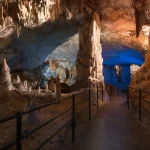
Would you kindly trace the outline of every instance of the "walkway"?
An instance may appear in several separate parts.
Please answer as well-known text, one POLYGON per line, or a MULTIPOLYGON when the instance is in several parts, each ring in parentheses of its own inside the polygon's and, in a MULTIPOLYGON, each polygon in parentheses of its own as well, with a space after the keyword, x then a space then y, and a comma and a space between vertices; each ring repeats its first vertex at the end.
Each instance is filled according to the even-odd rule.
MULTIPOLYGON (((121 96, 123 97, 113 97, 113 99, 102 107, 100 107, 97 113, 92 119, 91 121, 87 121, 83 123, 78 123, 78 126, 76 130, 77 131, 76 136, 76 141, 73 145, 70 141, 63 145, 59 148, 56 150, 150 150, 150 128, 149 128, 142 123, 139 122, 137 118, 135 118, 127 108, 125 97, 121 96)), ((71 139, 70 135, 67 136, 71 139)))

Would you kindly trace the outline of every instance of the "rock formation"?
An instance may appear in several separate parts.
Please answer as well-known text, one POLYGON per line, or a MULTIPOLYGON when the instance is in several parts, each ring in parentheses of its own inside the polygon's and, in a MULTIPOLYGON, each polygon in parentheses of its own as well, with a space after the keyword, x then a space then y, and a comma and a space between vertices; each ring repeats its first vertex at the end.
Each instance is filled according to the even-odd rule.
MULTIPOLYGON (((0 7, 1 11, 0 23, 2 24, 3 28, 1 37, 4 42, 0 45, 2 51, 5 51, 1 55, 14 55, 8 58, 13 62, 10 67, 14 69, 33 69, 43 64, 46 58, 50 63, 49 72, 40 72, 37 80, 41 82, 44 73, 49 80, 51 74, 55 79, 59 72, 61 81, 65 78, 69 78, 66 83, 70 86, 76 82, 76 79, 84 83, 80 86, 87 87, 88 85, 93 87, 99 83, 103 83, 102 67, 101 46, 100 41, 107 45, 120 43, 124 46, 135 48, 145 53, 145 36, 141 32, 137 34, 140 38, 136 38, 136 29, 141 30, 139 25, 148 24, 150 21, 149 12, 150 0, 113 0, 109 1, 103 0, 61 0, 38 0, 30 1, 14 0, 2 3, 0 7), (80 31, 73 32, 67 28, 68 27, 74 25, 77 27, 78 23, 80 26, 80 31), (59 36, 61 32, 60 26, 65 26, 62 30, 66 28, 65 32, 71 33, 70 35, 66 36, 62 34, 64 36, 59 36), (6 29, 9 28, 7 21, 15 24, 13 27, 13 32, 6 29), (62 58, 58 58, 64 51, 65 47, 69 47, 62 58), (68 58, 70 57, 74 51, 69 51, 69 49, 74 49, 76 50, 73 58, 68 58), (6 47, 10 47, 14 54, 5 49, 6 47), (31 37, 27 40, 24 34, 30 35, 31 32, 31 37), (78 42, 72 42, 70 45, 70 41, 78 41, 79 37, 79 53, 78 50, 78 42), (48 60, 52 52, 53 54, 52 61, 48 60), (71 72, 71 67, 73 67, 75 71, 71 72), (35 27, 37 28, 38 32, 34 32, 35 27), (17 41, 15 36, 16 32, 18 36, 17 41), (13 33, 14 31, 14 36, 7 36, 13 33), (53 33, 45 36, 47 32, 53 33), (27 26, 31 30, 25 30, 27 26), (40 35, 41 31, 47 31, 40 35), (75 37, 73 40, 67 37, 75 37), (136 14, 140 15, 134 19, 136 14), (76 59, 76 55, 78 52, 77 61, 76 59), (67 38, 68 42, 64 42, 67 38), (48 42, 52 40, 52 44, 48 42), (48 49, 45 45, 49 45, 48 49), (8 37, 11 37, 10 42, 8 37), (71 62, 72 59, 74 59, 74 62, 71 62), (76 61, 77 66, 75 66, 75 61, 76 61), (101 39, 99 38, 101 33, 101 39), (67 61, 68 65, 65 65, 67 61), (69 70, 65 70, 66 67, 69 70), (15 39, 11 42, 14 37, 15 39), (14 52, 17 51, 17 54, 14 52)), ((146 64, 147 71, 150 65, 149 62, 149 53, 147 53, 146 58, 146 64)))
POLYGON ((60 78, 58 73, 56 81, 56 100, 59 101, 61 97, 61 91, 60 78))
MULTIPOLYGON (((95 11, 91 5, 84 6, 86 11, 83 13, 87 13, 88 16, 91 16, 82 24, 80 24, 79 37, 79 50, 77 60, 77 79, 81 82, 83 82, 83 86, 87 87, 90 80, 89 81, 89 77, 94 79, 95 79, 100 80, 102 84, 103 83, 102 64, 103 59, 102 58, 101 54, 102 50, 100 42, 100 35, 101 31, 99 14, 95 11)), ((96 84, 96 80, 95 80, 95 84, 96 84)), ((92 83, 89 84, 93 84, 93 81, 92 83)))
POLYGON ((38 92, 39 94, 41 91, 41 89, 39 85, 38 92))
POLYGON ((26 91, 27 90, 24 85, 24 83, 23 85, 20 81, 18 84, 19 86, 19 90, 24 91, 26 91))
POLYGON ((23 86, 24 84, 24 87, 27 91, 28 89, 28 85, 27 80, 25 80, 23 86))
POLYGON ((11 91, 13 87, 12 85, 11 78, 10 70, 8 66, 5 57, 3 61, 2 72, 2 78, 0 82, 1 82, 1 86, 2 90, 6 90, 11 91))
POLYGON ((32 87, 30 85, 29 87, 29 91, 31 92, 32 91, 32 87))
POLYGON ((16 84, 22 83, 21 82, 19 75, 17 75, 16 80, 16 84))

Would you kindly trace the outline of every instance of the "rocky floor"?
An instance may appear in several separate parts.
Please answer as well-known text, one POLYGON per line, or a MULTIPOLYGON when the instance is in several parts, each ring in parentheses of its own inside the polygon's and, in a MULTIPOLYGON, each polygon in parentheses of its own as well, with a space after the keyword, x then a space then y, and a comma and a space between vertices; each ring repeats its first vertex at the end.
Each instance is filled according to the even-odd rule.
MULTIPOLYGON (((46 95, 42 94, 35 96, 30 92, 30 94, 25 92, 20 93, 18 92, 13 91, 8 93, 2 93, 5 95, 1 95, 1 102, 0 107, 1 111, 0 111, 2 115, 0 115, 2 119, 11 115, 15 114, 18 110, 23 111, 27 102, 32 99, 36 101, 39 106, 46 104, 55 100, 55 96, 54 95, 50 95, 47 97, 46 95)), ((34 150, 39 144, 43 142, 52 134, 64 125, 67 121, 71 119, 71 111, 70 111, 65 114, 56 120, 46 126, 30 136, 28 138, 23 140, 22 145, 23 143, 23 149, 25 149, 34 150)), ((39 124, 28 124, 27 121, 27 116, 26 114, 23 118, 23 128, 22 132, 24 136, 26 134, 28 133, 39 125, 43 124, 44 123, 48 120, 53 118, 62 113, 68 109, 72 106, 72 101, 70 97, 69 99, 61 103, 47 107, 42 109, 38 112, 39 124)), ((16 120, 14 119, 12 120, 2 124, 0 124, 0 135, 1 133, 0 142, 0 147, 2 147, 12 141, 15 140, 16 134, 16 120)), ((63 143, 64 141, 65 136, 68 132, 68 129, 70 129, 70 125, 68 125, 64 130, 57 135, 52 140, 48 142, 44 148, 47 149, 55 147, 55 146, 63 143)), ((88 99, 88 93, 86 93, 78 96, 76 96, 76 103, 77 103, 83 100, 83 98, 87 97, 87 101, 88 99)), ((85 102, 76 108, 76 111, 79 111, 88 104, 88 101, 85 102)), ((62 98, 68 97, 69 96, 73 94, 71 93, 67 93, 69 94, 62 94, 62 98)), ((93 107, 96 112, 96 105, 94 103, 93 107)), ((96 96, 91 99, 96 100, 96 96)), ((101 104, 104 104, 104 102, 100 101, 101 104)), ((11 148, 15 150, 15 146, 11 148)), ((81 118, 85 117, 83 114, 81 118)))

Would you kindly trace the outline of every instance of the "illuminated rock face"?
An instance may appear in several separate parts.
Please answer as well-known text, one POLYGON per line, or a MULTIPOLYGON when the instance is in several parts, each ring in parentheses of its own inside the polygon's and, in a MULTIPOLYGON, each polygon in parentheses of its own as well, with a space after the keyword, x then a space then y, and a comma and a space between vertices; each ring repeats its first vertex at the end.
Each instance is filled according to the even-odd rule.
POLYGON ((85 87, 94 83, 96 84, 97 80, 101 81, 103 84, 102 66, 102 62, 103 60, 101 54, 102 50, 100 42, 100 33, 101 29, 100 24, 100 19, 98 13, 92 10, 92 8, 88 8, 87 6, 87 10, 89 14, 91 17, 87 20, 86 20, 84 24, 81 24, 79 32, 79 50, 77 60, 77 79, 80 81, 82 81, 85 87), (89 80, 89 78, 94 78, 91 80, 89 80), (95 79, 95 82, 92 80, 95 79), (92 83, 89 83, 90 82, 92 83))
POLYGON ((1 85, 2 90, 6 90, 11 91, 12 90, 12 86, 11 77, 10 70, 8 66, 5 58, 4 58, 2 70, 2 78, 1 82, 2 86, 1 85))
MULTIPOLYGON (((149 90, 150 88, 149 89, 150 85, 150 27, 149 25, 145 25, 144 27, 143 25, 142 31, 145 35, 147 37, 145 41, 142 41, 146 43, 146 48, 144 48, 148 51, 147 52, 145 55, 145 62, 140 68, 134 75, 132 79, 131 86, 133 86, 140 89, 140 88, 144 90, 149 90)), ((132 91, 133 93, 137 91, 132 91)))
MULTIPOLYGON (((2 6, 2 12, 1 21, 3 25, 1 37, 2 42, 0 42, 0 61, 5 55, 9 63, 10 70, 27 69, 31 70, 40 67, 39 75, 42 79, 49 78, 52 76, 56 78, 59 73, 61 82, 65 81, 69 85, 76 83, 76 76, 79 81, 83 81, 85 86, 91 84, 95 85, 97 81, 103 82, 102 69, 102 64, 103 60, 101 56, 101 42, 107 45, 115 44, 119 44, 137 49, 143 51, 147 45, 144 41, 147 39, 142 32, 137 40, 135 36, 134 8, 132 5, 132 1, 126 0, 112 0, 110 1, 102 0, 38 0, 30 1, 26 0, 15 0, 6 2, 5 7, 0 5, 0 9, 2 6), (71 77, 66 81, 66 69, 68 69, 71 77), (77 27, 71 29, 68 25, 72 26, 80 23, 79 32, 77 27), (41 67, 45 62, 49 62, 48 66, 41 67), (64 26, 61 30, 60 26, 64 26), (11 22, 17 23, 15 25, 11 22), (101 39, 99 38, 101 33, 101 39)), ((148 21, 148 11, 146 11, 147 19, 148 21)), ((145 10, 149 10, 147 6, 145 10)), ((149 0, 147 0, 148 4, 149 0)))

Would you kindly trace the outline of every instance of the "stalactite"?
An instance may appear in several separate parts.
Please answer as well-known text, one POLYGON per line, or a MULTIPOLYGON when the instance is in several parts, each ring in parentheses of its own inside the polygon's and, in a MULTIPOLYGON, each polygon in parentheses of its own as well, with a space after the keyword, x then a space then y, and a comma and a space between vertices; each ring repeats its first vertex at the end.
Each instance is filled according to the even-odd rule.
POLYGON ((4 6, 8 8, 8 0, 4 0, 4 6))

